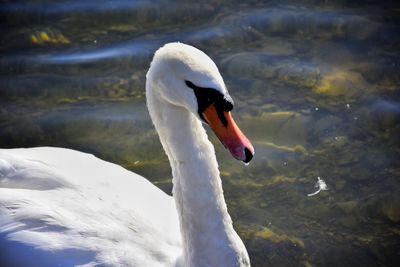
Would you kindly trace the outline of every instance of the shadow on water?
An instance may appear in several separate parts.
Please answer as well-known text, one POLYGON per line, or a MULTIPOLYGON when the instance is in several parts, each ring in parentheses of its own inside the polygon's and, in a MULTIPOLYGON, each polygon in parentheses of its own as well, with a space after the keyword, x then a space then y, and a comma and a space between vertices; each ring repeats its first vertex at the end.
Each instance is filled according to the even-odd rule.
POLYGON ((48 145, 75 148, 117 163, 148 178, 167 193, 171 192, 170 169, 146 110, 144 93, 145 75, 154 51, 165 42, 180 41, 200 47, 215 60, 236 103, 234 113, 241 127, 254 143, 257 153, 251 165, 247 168, 230 158, 223 147, 210 132, 210 138, 216 146, 226 198, 236 228, 247 246, 253 266, 395 266, 400 259, 400 204, 399 191, 400 125, 399 70, 400 19, 397 1, 306 1, 301 4, 296 1, 254 1, 247 3, 233 1, 191 2, 149 1, 61 1, 46 3, 35 1, 16 2, 5 1, 0 6, 0 14, 7 19, 1 30, 0 51, 0 147, 13 147, 48 145), (314 192, 318 176, 327 183, 328 190, 311 197, 306 195, 314 192))

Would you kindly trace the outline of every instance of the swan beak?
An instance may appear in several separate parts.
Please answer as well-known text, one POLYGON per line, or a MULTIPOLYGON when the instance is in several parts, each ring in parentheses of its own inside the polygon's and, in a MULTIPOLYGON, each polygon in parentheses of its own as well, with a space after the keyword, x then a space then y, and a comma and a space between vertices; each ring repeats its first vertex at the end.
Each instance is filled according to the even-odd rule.
POLYGON ((206 108, 202 114, 205 119, 224 146, 229 150, 233 157, 244 162, 244 163, 248 163, 253 157, 254 153, 254 148, 246 136, 244 135, 235 122, 230 112, 223 111, 219 115, 215 104, 211 104, 210 106, 206 108), (222 115, 225 118, 221 118, 222 115))

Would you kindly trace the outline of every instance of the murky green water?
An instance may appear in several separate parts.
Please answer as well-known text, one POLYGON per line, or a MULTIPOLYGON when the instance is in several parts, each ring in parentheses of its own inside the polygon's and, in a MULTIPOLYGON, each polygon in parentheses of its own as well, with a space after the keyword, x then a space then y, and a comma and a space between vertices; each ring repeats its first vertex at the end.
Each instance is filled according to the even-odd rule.
POLYGON ((216 60, 236 104, 234 113, 239 125, 255 144, 256 156, 248 168, 232 159, 212 135, 217 150, 227 202, 237 230, 245 242, 254 266, 396 266, 400 258, 400 5, 393 1, 251 1, 244 3, 240 1, 175 1, 48 1, 33 1, 1 1, 0 14, 4 21, 0 31, 0 147, 42 146, 46 145, 68 147, 93 153, 99 157, 122 165, 148 178, 168 193, 171 189, 169 165, 151 123, 145 106, 144 91, 145 74, 154 50, 168 41, 182 41, 199 47, 216 60), (317 176, 327 183, 328 190, 311 197, 306 195, 316 190, 317 176))

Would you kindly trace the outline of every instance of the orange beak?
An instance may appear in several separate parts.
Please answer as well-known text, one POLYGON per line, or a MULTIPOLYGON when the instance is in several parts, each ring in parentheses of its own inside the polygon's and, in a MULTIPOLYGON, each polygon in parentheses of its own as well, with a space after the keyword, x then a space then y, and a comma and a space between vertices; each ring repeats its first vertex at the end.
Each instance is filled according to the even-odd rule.
POLYGON ((225 147, 229 150, 233 157, 246 163, 248 163, 252 158, 254 154, 254 148, 246 136, 242 132, 236 124, 232 117, 230 112, 223 112, 223 116, 225 117, 226 121, 225 126, 218 114, 215 104, 212 104, 208 107, 207 107, 203 113, 204 118, 208 123, 216 135, 225 147))

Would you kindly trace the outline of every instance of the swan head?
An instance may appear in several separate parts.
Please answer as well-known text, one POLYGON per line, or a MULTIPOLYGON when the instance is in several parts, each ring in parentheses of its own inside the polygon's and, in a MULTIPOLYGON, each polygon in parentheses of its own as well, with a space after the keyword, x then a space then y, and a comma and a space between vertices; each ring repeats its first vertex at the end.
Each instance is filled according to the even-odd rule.
POLYGON ((222 143, 231 153, 233 157, 246 163, 250 161, 254 154, 254 148, 248 139, 241 131, 233 119, 230 111, 233 109, 234 105, 233 101, 228 92, 222 77, 215 63, 202 51, 192 46, 177 42, 167 44, 156 51, 150 68, 147 74, 147 81, 152 83, 151 87, 156 90, 156 94, 165 101, 172 105, 182 107, 188 110, 204 122, 209 125, 222 143))

